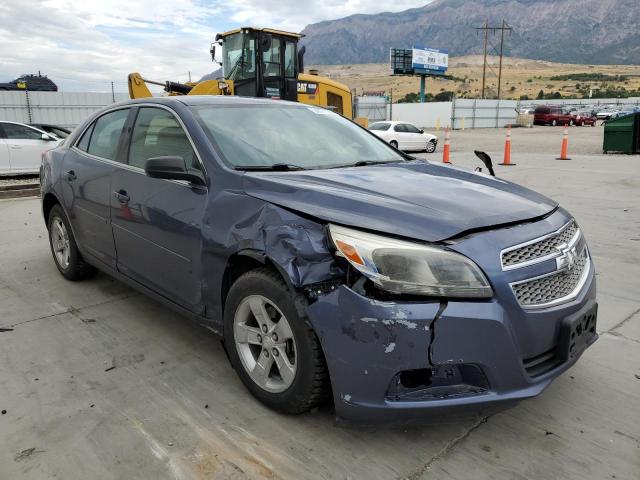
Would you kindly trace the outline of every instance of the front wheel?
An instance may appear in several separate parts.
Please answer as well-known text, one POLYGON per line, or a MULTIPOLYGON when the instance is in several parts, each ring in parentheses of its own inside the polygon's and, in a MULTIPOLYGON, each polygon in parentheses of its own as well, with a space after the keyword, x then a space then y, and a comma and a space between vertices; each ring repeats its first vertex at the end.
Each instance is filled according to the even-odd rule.
POLYGON ((398 145, 397 141, 393 140, 392 140, 389 142, 392 147, 396 149, 398 149, 398 145))
POLYGON ((326 365, 317 336, 297 307, 304 301, 288 289, 278 274, 266 268, 260 268, 242 275, 232 286, 225 302, 224 325, 224 336, 231 363, 248 390, 259 400, 269 407, 280 412, 296 414, 306 412, 327 399, 329 391, 329 379, 326 365))
POLYGON ((428 142, 427 143, 426 148, 426 152, 429 153, 433 153, 436 149, 436 143, 432 140, 428 142))

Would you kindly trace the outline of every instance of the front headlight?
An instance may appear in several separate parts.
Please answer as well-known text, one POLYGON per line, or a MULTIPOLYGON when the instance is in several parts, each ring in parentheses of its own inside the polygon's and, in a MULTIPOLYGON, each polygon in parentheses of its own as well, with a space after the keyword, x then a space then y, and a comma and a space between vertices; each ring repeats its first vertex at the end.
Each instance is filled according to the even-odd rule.
POLYGON ((338 254, 348 260, 350 264, 375 283, 379 288, 393 293, 445 297, 487 298, 493 295, 492 289, 484 274, 474 262, 462 255, 443 248, 394 239, 334 225, 329 225, 329 232, 338 254))

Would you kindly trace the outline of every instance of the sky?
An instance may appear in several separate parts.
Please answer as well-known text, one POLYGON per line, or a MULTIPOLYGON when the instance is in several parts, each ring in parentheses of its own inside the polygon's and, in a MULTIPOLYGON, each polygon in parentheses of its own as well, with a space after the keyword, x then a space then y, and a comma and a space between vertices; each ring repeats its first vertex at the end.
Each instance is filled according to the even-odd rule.
POLYGON ((187 81, 190 75, 195 80, 217 68, 211 61, 209 49, 216 33, 243 26, 261 26, 300 32, 307 24, 343 17, 357 13, 378 13, 386 11, 399 11, 427 4, 430 0, 234 0, 228 1, 166 0, 0 0, 0 82, 11 81, 21 74, 42 72, 54 80, 62 91, 110 91, 112 81, 116 91, 127 91, 126 74, 139 71, 146 78, 157 80, 187 81))

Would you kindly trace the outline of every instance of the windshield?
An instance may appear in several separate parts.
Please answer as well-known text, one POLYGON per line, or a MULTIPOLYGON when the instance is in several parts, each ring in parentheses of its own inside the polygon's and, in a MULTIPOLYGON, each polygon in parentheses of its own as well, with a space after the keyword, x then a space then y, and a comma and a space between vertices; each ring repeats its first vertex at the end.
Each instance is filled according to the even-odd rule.
POLYGON ((323 108, 274 103, 273 105, 214 105, 194 108, 196 115, 211 140, 228 163, 235 167, 260 167, 267 168, 280 163, 308 169, 345 166, 363 162, 370 163, 403 161, 404 157, 371 134, 339 115, 323 108))
POLYGON ((255 43, 255 39, 245 34, 238 33, 229 36, 224 39, 223 48, 223 66, 225 78, 236 80, 242 80, 255 77, 255 64, 254 59, 255 43))

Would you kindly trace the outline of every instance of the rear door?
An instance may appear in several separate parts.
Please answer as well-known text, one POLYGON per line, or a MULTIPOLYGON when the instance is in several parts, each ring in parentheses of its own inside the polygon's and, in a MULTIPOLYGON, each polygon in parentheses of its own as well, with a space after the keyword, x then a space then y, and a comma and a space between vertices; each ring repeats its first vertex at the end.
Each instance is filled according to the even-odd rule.
POLYGON ((83 253, 88 253, 112 268, 116 267, 114 242, 109 221, 110 211, 110 182, 122 156, 120 145, 124 128, 131 108, 124 108, 111 111, 99 117, 87 127, 74 146, 70 148, 63 161, 64 202, 71 219, 78 245, 83 253))
POLYGON ((196 313, 202 313, 203 309, 201 286, 201 230, 208 191, 206 187, 193 185, 185 181, 159 179, 146 176, 144 168, 147 159, 155 157, 177 155, 185 159, 189 167, 202 172, 203 167, 181 122, 170 109, 153 106, 139 107, 128 141, 127 165, 121 165, 113 177, 111 185, 111 220, 117 255, 117 267, 120 272, 171 300, 196 313))
POLYGON ((410 142, 408 133, 404 124, 395 124, 393 127, 394 136, 398 142, 398 149, 403 150, 410 149, 410 142))
POLYGON ((58 144, 54 141, 42 140, 42 132, 28 126, 14 123, 4 122, 2 126, 7 145, 9 149, 9 160, 11 172, 38 172, 41 163, 42 153, 54 147, 58 144))

